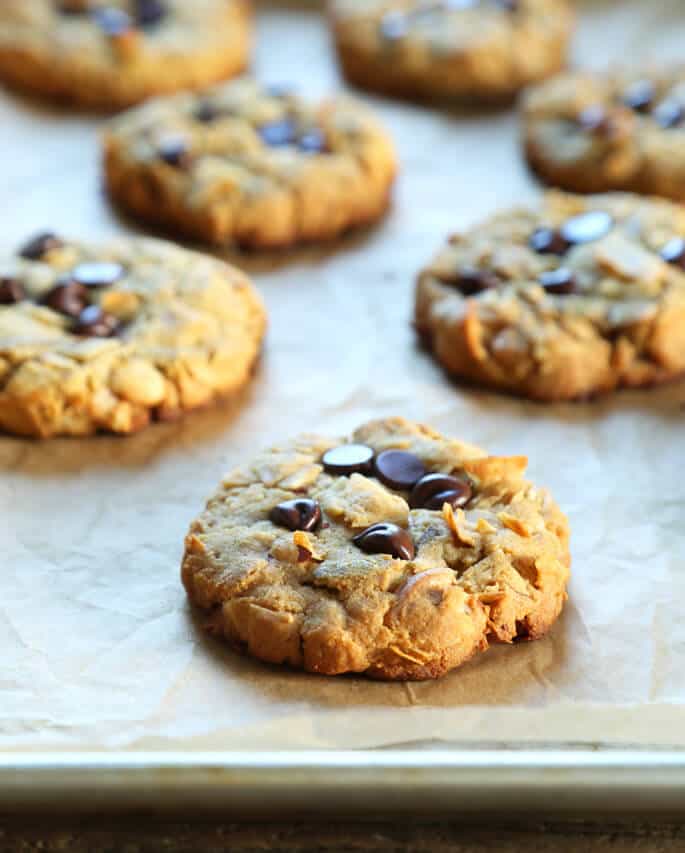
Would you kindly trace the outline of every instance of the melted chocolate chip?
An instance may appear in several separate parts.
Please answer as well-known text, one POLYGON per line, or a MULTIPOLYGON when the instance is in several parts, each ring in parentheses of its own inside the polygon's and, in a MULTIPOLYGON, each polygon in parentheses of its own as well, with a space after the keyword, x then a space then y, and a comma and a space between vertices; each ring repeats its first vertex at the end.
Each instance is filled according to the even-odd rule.
POLYGON ((353 538, 354 544, 363 551, 370 554, 388 554, 397 559, 410 560, 414 558, 415 554, 414 544, 408 532, 402 528, 392 523, 378 523, 369 527, 353 538))
POLYGON ((143 27, 150 27, 159 23, 167 15, 167 9, 165 3, 160 0, 136 0, 135 5, 135 17, 137 24, 143 27))
POLYGON ((111 38, 115 38, 129 32, 133 27, 133 19, 123 10, 113 7, 105 7, 97 9, 94 13, 94 18, 97 24, 105 35, 111 38))
POLYGON ((183 136, 171 135, 160 139, 157 149, 159 158, 164 162, 173 167, 183 169, 188 167, 191 161, 191 157, 187 141, 183 136))
POLYGON ((114 335, 118 326, 118 322, 115 317, 106 313, 97 305, 90 305, 82 310, 71 331, 77 335, 87 337, 110 337, 114 335))
POLYGON ((424 476, 416 483, 410 495, 409 502, 411 507, 415 509, 420 508, 435 510, 440 510, 445 502, 456 508, 466 505, 472 496, 472 487, 468 480, 445 474, 433 473, 424 476))
POLYGON ((571 245, 582 244, 600 239, 608 233, 613 225, 613 219, 607 212, 599 210, 592 210, 570 218, 563 223, 559 230, 561 235, 565 242, 571 245))
POLYGON ((380 453, 376 458, 374 464, 374 469, 376 476, 382 483, 390 488, 400 490, 410 490, 418 480, 426 474, 425 466, 420 458, 409 452, 398 450, 388 450, 380 453))
POLYGON ((19 303, 26 298, 26 292, 20 281, 12 277, 0 277, 0 305, 7 305, 19 303))
POLYGON ((325 452, 322 458, 324 468, 328 473, 345 476, 354 473, 369 473, 374 455, 374 451, 366 445, 352 443, 338 446, 325 452))
POLYGON ((539 254, 545 254, 564 255, 570 247, 568 241, 562 236, 558 230, 548 227, 540 227, 534 231, 529 240, 530 247, 539 254))
POLYGON ((541 273, 538 280, 545 290, 550 293, 563 295, 573 293, 576 289, 576 283, 572 272, 568 268, 560 267, 559 268, 541 273))
POLYGON ((112 285, 123 277, 125 273, 124 269, 120 264, 113 262, 84 262, 79 264, 70 272, 69 277, 74 281, 87 287, 100 287, 112 285))
POLYGON ((318 527, 321 521, 321 511, 319 505, 316 501, 306 498, 300 498, 280 503, 271 510, 269 517, 273 524, 294 531, 313 531, 318 527))
POLYGON ((674 99, 666 99, 659 104, 654 110, 652 114, 653 118, 659 125, 665 129, 672 129, 682 124, 685 119, 685 107, 674 99))
POLYGON ((76 318, 80 316, 84 310, 88 306, 89 298, 88 290, 84 285, 70 279, 58 283, 42 297, 41 302, 53 310, 63 315, 76 318))
POLYGON ((263 141, 269 146, 276 147, 292 144, 296 139, 296 129, 294 123, 288 118, 262 125, 258 128, 258 132, 263 141))
POLYGON ((20 256, 29 260, 40 260, 50 251, 64 246, 62 242, 53 232, 44 232, 37 235, 25 244, 19 251, 20 256))
POLYGON ((321 153, 326 150, 327 144, 324 134, 318 129, 311 129, 303 133, 298 140, 298 148, 302 151, 308 153, 321 153))
POLYGON ((655 96, 655 92, 654 85, 648 80, 638 80, 630 85, 623 94, 622 100, 625 105, 637 112, 644 113, 648 112, 651 106, 655 96))
POLYGON ((197 105, 193 113, 195 119, 203 123, 210 123, 216 120, 219 115, 219 111, 213 103, 207 100, 202 100, 197 105))
POLYGON ((459 270, 457 280, 449 282, 465 296, 472 296, 490 289, 496 288, 501 282, 497 275, 490 270, 465 267, 459 270))
POLYGON ((662 259, 668 263, 685 269, 685 239, 678 237, 674 237, 665 244, 660 253, 662 259))

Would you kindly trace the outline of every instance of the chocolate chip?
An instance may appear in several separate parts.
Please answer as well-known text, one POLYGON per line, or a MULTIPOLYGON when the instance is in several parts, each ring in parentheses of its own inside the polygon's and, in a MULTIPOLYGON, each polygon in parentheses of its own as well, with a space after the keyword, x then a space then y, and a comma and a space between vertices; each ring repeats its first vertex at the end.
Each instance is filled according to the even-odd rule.
POLYGON ((143 27, 148 27, 153 26, 160 22, 167 14, 167 9, 162 0, 136 0, 135 5, 135 17, 137 24, 143 27))
POLYGON ((125 272, 123 267, 119 264, 114 262, 84 262, 79 264, 69 273, 69 277, 74 281, 87 287, 100 287, 112 285, 123 277, 125 272))
POLYGON ((114 335, 117 329, 118 323, 117 319, 113 316, 102 311, 100 307, 96 305, 90 305, 82 310, 77 320, 72 328, 73 333, 80 336, 97 337, 110 337, 114 335))
POLYGON ((349 475, 353 473, 370 473, 374 452, 370 447, 360 444, 352 443, 338 446, 325 452, 322 458, 324 469, 329 473, 337 475, 349 475))
POLYGON ((392 523, 378 523, 369 527, 353 538, 354 544, 363 551, 370 554, 388 554, 397 559, 410 560, 414 558, 415 554, 414 544, 408 532, 402 528, 392 523))
POLYGON ((660 254, 663 260, 668 263, 685 269, 685 239, 678 237, 674 237, 666 243, 666 244, 661 250, 660 254))
POLYGON ((291 144, 296 140, 296 131, 294 123, 287 118, 264 125, 258 128, 258 132, 263 141, 268 145, 274 147, 283 146, 291 144))
POLYGON ((546 291, 553 294, 561 294, 561 295, 573 293, 576 289, 576 283, 572 272, 568 268, 560 267, 556 269, 542 272, 539 277, 539 281, 546 291))
POLYGON ((158 155, 161 160, 171 166, 182 169, 186 168, 190 165, 191 157, 186 138, 179 135, 170 135, 160 140, 157 147, 158 155))
POLYGON ((578 117, 578 122, 582 128, 590 132, 599 136, 609 136, 615 131, 615 124, 608 112, 599 104, 589 106, 581 111, 578 117))
POLYGON ((665 129, 670 129, 679 126, 685 119, 685 108, 679 102, 674 99, 666 99, 659 104, 654 110, 652 114, 653 118, 659 125, 665 129))
POLYGON ((613 219, 606 211, 592 210, 570 218, 560 226, 560 233, 563 239, 570 245, 586 243, 600 239, 610 231, 613 225, 613 219))
POLYGON ((384 15, 380 23, 380 33, 383 38, 389 41, 395 41, 403 38, 407 35, 409 28, 409 16, 403 12, 395 11, 384 15))
POLYGON ((55 311, 69 317, 79 317, 88 305, 89 299, 88 290, 84 285, 70 279, 67 279, 58 283, 42 297, 41 302, 55 311))
POLYGON ((654 85, 648 80, 639 80, 630 84, 623 94, 622 99, 623 103, 630 108, 638 112, 643 113, 648 112, 655 96, 655 92, 654 85))
POLYGON ((313 531, 318 527, 321 521, 321 511, 319 505, 316 501, 306 498, 300 498, 280 503, 271 510, 269 517, 273 524, 294 531, 313 531))
POLYGON ((44 232, 37 235, 25 244, 19 251, 20 256, 29 260, 41 260, 49 251, 63 247, 62 241, 52 232, 44 232))
POLYGON ((91 0, 61 0, 57 3, 59 12, 65 15, 80 15, 84 14, 90 10, 91 0))
POLYGON ((425 466, 420 458, 409 452, 398 450, 389 450, 379 453, 374 463, 374 469, 376 476, 382 483, 390 488, 400 490, 409 490, 426 473, 425 466))
POLYGON ((552 254, 560 256, 565 254, 569 247, 568 241, 562 236, 558 230, 547 227, 540 227, 534 231, 529 240, 530 247, 539 254, 552 254))
POLYGON ((133 27, 133 19, 123 10, 113 7, 104 7, 97 9, 94 13, 94 19, 104 34, 111 38, 115 38, 129 32, 133 27))
POLYGON ((10 277, 0 277, 0 305, 8 305, 18 303, 26 298, 26 292, 22 284, 16 278, 10 277))
POLYGON ((495 288, 502 282, 496 274, 488 270, 465 267, 459 270, 457 280, 449 282, 460 291, 465 296, 472 296, 487 290, 495 288))
POLYGON ((193 113, 195 119, 203 123, 210 123, 216 120, 219 116, 219 112, 216 106, 211 102, 207 100, 202 100, 197 105, 193 113))
POLYGON ((319 129, 312 129, 303 133, 298 140, 298 148, 307 153, 321 153, 327 148, 327 143, 324 135, 319 129))
POLYGON ((441 473, 432 473, 424 476, 416 483, 410 495, 409 502, 411 507, 415 509, 420 508, 440 510, 445 502, 449 503, 454 507, 461 507, 467 504, 472 495, 472 487, 468 480, 441 473))

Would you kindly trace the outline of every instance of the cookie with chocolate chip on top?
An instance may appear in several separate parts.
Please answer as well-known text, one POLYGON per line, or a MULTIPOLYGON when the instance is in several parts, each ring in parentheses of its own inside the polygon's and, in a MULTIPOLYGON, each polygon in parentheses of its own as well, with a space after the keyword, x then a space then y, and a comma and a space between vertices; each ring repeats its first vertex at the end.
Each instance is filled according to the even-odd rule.
POLYGON ((550 191, 537 207, 507 210, 464 233, 454 235, 416 280, 415 325, 427 346, 450 374, 480 385, 542 401, 572 400, 607 392, 617 388, 647 386, 671 380, 685 372, 685 209, 670 202, 627 194, 577 196, 550 191))
POLYGON ((222 262, 157 240, 121 239, 98 246, 67 240, 51 232, 43 232, 28 240, 13 257, 0 260, 0 431, 43 438, 59 435, 84 436, 100 431, 131 434, 155 419, 168 419, 239 389, 249 381, 265 327, 265 310, 251 283, 240 271, 222 262))
POLYGON ((523 141, 526 157, 534 172, 548 184, 576 192, 603 192, 617 190, 662 196, 682 203, 685 199, 685 64, 675 66, 625 69, 602 73, 580 72, 560 75, 526 93, 523 109, 523 141))
POLYGON ((262 85, 253 80, 243 79, 196 94, 183 94, 150 103, 117 117, 107 129, 104 142, 106 184, 111 198, 122 208, 142 220, 203 243, 261 249, 288 247, 297 243, 331 239, 356 226, 367 225, 379 219, 387 209, 396 171, 396 161, 392 141, 365 107, 345 97, 312 103, 287 88, 262 85))
POLYGON ((360 87, 399 96, 484 101, 511 100, 525 85, 540 81, 565 67, 568 43, 572 32, 572 12, 567 0, 329 0, 329 18, 343 72, 349 81, 360 87))
POLYGON ((325 675, 357 673, 384 680, 416 680, 440 677, 494 643, 540 638, 552 627, 564 604, 570 564, 568 523, 549 493, 525 479, 526 458, 489 456, 481 449, 400 417, 364 423, 348 440, 306 434, 265 451, 229 473, 187 534, 181 576, 191 602, 206 612, 206 629, 252 657, 325 675))
POLYGON ((243 71, 249 62, 251 34, 251 14, 249 0, 66 0, 3 0, 0 4, 0 80, 14 87, 55 100, 104 111, 115 110, 135 104, 152 96, 209 85, 243 71))

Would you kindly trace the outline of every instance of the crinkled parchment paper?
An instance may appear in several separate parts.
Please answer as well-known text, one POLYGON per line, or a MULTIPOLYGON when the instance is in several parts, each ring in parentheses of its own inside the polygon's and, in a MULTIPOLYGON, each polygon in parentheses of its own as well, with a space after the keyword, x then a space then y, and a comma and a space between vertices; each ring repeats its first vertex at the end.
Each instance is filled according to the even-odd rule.
MULTIPOLYGON (((397 139, 404 168, 394 211, 380 227, 324 250, 310 249, 286 256, 238 258, 255 277, 270 309, 271 327, 263 362, 253 386, 234 404, 151 429, 130 439, 36 442, 0 438, 0 749, 201 748, 207 749, 373 747, 417 743, 579 743, 685 745, 685 385, 616 396, 593 404, 546 407, 453 386, 417 347, 409 324, 414 273, 448 233, 502 206, 534 197, 537 189, 519 160, 515 114, 464 115, 379 100, 374 100, 397 139), (549 486, 572 521, 574 566, 568 607, 552 633, 539 643, 494 649, 436 683, 376 684, 359 678, 326 679, 269 667, 240 657, 204 635, 185 601, 177 573, 186 528, 226 469, 281 436, 309 429, 343 434, 365 419, 397 413, 420 419, 500 453, 527 453, 532 478, 549 486)), ((4 93, 0 97, 1 249, 11 249, 33 232, 49 226, 66 235, 99 238, 132 227, 111 214, 99 188, 96 119, 50 110, 4 93)), ((685 36, 682 0, 582 4, 575 60, 599 66, 624 57, 675 55, 685 36)), ((321 18, 306 3, 282 8, 262 3, 257 69, 269 80, 293 83, 311 94, 323 93, 338 80, 321 18)))

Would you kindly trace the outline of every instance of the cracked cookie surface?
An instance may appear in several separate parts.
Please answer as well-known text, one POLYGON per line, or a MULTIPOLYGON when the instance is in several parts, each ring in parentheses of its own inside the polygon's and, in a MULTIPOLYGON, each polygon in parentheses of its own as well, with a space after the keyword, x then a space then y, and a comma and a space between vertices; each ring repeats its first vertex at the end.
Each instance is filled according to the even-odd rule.
POLYGON ((565 66, 567 46, 572 30, 572 14, 565 0, 405 0, 330 0, 329 16, 343 72, 349 81, 361 87, 402 96, 495 100, 510 99, 524 86, 554 74, 565 66))
POLYGON ((105 175, 110 196, 122 207, 138 217, 202 242, 220 245, 230 243, 253 248, 287 247, 295 243, 330 239, 355 226, 366 225, 380 218, 387 208, 396 171, 395 151, 389 138, 363 106, 345 97, 311 104, 287 89, 265 87, 248 78, 196 94, 183 94, 159 100, 123 114, 111 124, 105 135, 105 175))
POLYGON ((685 201, 685 65, 662 69, 647 68, 615 71, 603 74, 579 73, 561 75, 527 92, 523 109, 523 132, 525 152, 531 167, 545 182, 574 192, 597 192, 621 190, 658 195, 681 202, 685 201))
POLYGON ((121 239, 98 246, 66 241, 46 232, 29 241, 15 257, 0 261, 0 429, 15 434, 45 438, 57 435, 85 436, 101 430, 128 434, 145 426, 153 419, 168 419, 242 387, 249 380, 265 327, 265 310, 251 283, 240 271, 222 262, 157 240, 121 239))
POLYGON ((181 576, 191 602, 209 612, 207 628, 247 654, 267 662, 287 664, 319 674, 363 673, 373 678, 407 680, 439 677, 486 648, 489 643, 539 638, 548 630, 562 609, 570 564, 567 521, 549 494, 525 479, 525 457, 493 457, 478 448, 399 417, 365 423, 347 440, 305 435, 275 447, 229 473, 187 534, 181 576))
POLYGON ((490 387, 544 401, 581 398, 625 386, 645 386, 673 379, 685 371, 685 209, 669 202, 625 194, 575 196, 550 191, 536 209, 514 209, 502 213, 463 234, 456 234, 419 277, 416 286, 415 325, 438 361, 455 376, 490 387))
POLYGON ((248 65, 251 35, 250 4, 244 0, 105 0, 4 0, 0 5, 0 79, 18 88, 58 100, 101 110, 110 110, 129 106, 155 95, 208 85, 241 72, 248 65))

